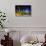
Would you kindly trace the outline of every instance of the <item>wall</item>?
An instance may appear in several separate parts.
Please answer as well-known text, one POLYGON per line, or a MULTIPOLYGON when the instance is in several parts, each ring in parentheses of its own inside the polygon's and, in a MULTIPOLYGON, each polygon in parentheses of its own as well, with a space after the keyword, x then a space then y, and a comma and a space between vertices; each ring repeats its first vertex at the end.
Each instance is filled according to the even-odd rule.
MULTIPOLYGON (((16 31, 21 31, 20 34, 20 36, 26 33, 27 34, 29 32, 34 31, 46 31, 46 0, 32 0, 32 3, 31 0, 0 0, 0 9, 5 12, 6 12, 8 22, 7 20, 7 23, 5 23, 6 25, 4 26, 8 27, 8 30, 10 28, 13 32, 13 30, 16 31), (27 5, 25 4, 29 5, 27 4, 32 4, 32 17, 16 17, 15 14, 15 5, 17 5, 20 4, 22 5, 23 4, 27 5), (22 31, 27 31, 25 33, 22 31), (25 28, 24 29, 24 27, 25 27, 25 28)), ((16 33, 16 35, 17 35, 17 34, 16 33)), ((46 33, 46 32, 45 32, 45 33, 46 33)))
POLYGON ((7 24, 5 25, 8 27, 46 27, 46 6, 45 3, 46 5, 46 0, 32 0, 32 3, 31 0, 18 0, 20 1, 16 0, 6 0, 8 1, 4 0, 0 0, 0 7, 1 5, 0 9, 1 9, 6 12, 8 20, 7 24), (23 5, 21 4, 27 5, 25 4, 29 5, 27 4, 32 4, 32 17, 16 17, 15 14, 15 5, 17 5, 19 4, 23 5))
MULTIPOLYGON (((21 46, 20 41, 23 36, 29 36, 27 35, 32 36, 34 37, 35 36, 36 37, 37 35, 37 38, 41 41, 44 41, 44 36, 46 32, 46 31, 21 31, 11 30, 13 31, 9 32, 9 36, 13 39, 13 46, 20 46, 20 44, 21 46), (39 36, 39 37, 38 38, 38 36, 39 36), (43 40, 41 40, 41 39, 42 39, 43 40)), ((3 31, 4 32, 0 32, 0 42, 1 44, 1 39, 5 39, 4 36, 5 35, 7 35, 7 33, 3 31)))

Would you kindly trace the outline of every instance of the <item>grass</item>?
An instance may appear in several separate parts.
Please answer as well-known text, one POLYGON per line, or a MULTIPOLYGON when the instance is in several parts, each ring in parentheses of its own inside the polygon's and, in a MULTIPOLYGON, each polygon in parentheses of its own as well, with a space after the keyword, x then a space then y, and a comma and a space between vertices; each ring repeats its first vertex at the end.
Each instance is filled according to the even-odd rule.
POLYGON ((22 16, 27 15, 31 15, 31 12, 28 13, 24 12, 16 12, 16 16, 22 16))

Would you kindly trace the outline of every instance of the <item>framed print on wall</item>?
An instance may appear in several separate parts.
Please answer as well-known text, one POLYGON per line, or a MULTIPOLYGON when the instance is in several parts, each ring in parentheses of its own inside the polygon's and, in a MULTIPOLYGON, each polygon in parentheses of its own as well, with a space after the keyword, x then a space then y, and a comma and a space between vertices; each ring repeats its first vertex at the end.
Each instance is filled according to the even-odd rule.
POLYGON ((32 14, 32 7, 31 6, 33 5, 16 5, 15 8, 15 15, 18 16, 31 16, 32 14))

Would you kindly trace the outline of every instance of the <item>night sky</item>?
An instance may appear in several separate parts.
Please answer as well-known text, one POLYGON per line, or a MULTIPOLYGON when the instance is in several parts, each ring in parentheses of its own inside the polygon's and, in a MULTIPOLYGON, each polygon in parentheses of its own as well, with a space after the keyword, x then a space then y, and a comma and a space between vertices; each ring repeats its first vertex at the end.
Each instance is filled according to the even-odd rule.
POLYGON ((31 5, 16 5, 15 8, 16 12, 20 10, 21 11, 25 11, 26 10, 30 12, 33 11, 31 9, 31 5))

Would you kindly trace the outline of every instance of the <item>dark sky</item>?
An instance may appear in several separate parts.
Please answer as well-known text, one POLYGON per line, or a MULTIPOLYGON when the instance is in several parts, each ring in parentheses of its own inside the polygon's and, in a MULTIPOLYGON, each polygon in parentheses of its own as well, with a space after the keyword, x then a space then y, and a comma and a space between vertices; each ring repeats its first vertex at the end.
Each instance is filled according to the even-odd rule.
POLYGON ((16 5, 15 7, 16 11, 19 11, 20 8, 21 11, 26 10, 31 11, 31 5, 16 5))

